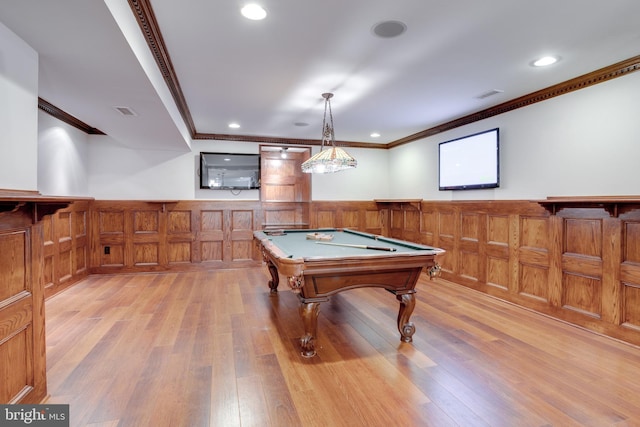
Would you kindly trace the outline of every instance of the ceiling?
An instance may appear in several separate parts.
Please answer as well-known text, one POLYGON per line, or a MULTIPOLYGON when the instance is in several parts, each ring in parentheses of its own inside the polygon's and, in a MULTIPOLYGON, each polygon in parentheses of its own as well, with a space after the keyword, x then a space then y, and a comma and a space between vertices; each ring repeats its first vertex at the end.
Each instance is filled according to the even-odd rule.
POLYGON ((355 144, 388 144, 437 126, 610 65, 640 55, 640 3, 636 0, 543 0, 531 1, 493 0, 257 0, 269 13, 263 21, 250 21, 239 14, 243 0, 55 0, 0 0, 0 21, 39 53, 39 97, 79 120, 106 133, 117 142, 136 148, 187 150, 191 137, 286 142, 320 139, 324 100, 320 94, 331 91, 336 140, 355 144), (399 21, 407 30, 397 37, 376 37, 373 28, 384 21, 399 21), (545 55, 558 55, 562 60, 546 68, 533 68, 531 61, 545 55), (143 18, 157 46, 150 50, 135 17, 143 18), (123 117, 114 107, 127 107, 136 115, 123 117), (167 69, 159 69, 152 54, 161 55, 167 69), (237 122, 242 127, 230 130, 228 123, 237 122))

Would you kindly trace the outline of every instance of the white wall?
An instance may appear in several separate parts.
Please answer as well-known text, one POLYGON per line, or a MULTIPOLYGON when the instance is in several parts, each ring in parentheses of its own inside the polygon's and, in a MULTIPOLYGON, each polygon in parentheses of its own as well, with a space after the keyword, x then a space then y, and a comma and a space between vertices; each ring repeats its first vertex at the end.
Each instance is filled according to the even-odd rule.
MULTIPOLYGON (((388 150, 383 149, 345 148, 345 150, 357 160, 358 164, 355 169, 346 170, 330 174, 312 174, 312 200, 369 200, 389 197, 389 178, 388 150)), ((316 153, 320 149, 316 148, 312 154, 316 153)))
MULTIPOLYGON (((192 141, 192 151, 186 154, 166 151, 146 151, 126 149, 115 143, 107 136, 91 136, 88 148, 89 154, 88 168, 89 182, 89 194, 93 197, 102 200, 126 199, 147 200, 189 200, 196 199, 219 200, 259 200, 259 190, 244 190, 238 193, 227 190, 216 190, 200 189, 198 179, 199 155, 200 151, 215 152, 258 153, 260 144, 228 141, 192 141)), ((353 155, 359 162, 358 168, 333 174, 312 176, 312 199, 317 200, 368 200, 388 197, 388 150, 380 149, 348 149, 349 153, 353 155)))
POLYGON ((88 184, 88 173, 87 169, 88 161, 88 135, 81 131, 61 121, 42 111, 38 111, 38 156, 39 160, 37 172, 38 190, 42 195, 71 196, 90 196, 88 184))
POLYGON ((38 55, 34 50, 0 22, 0 189, 23 190, 33 191, 37 190, 37 131, 38 55))
POLYGON ((637 98, 640 91, 640 72, 627 75, 538 103, 389 150, 390 180, 390 193, 397 198, 413 198, 454 200, 471 199, 535 199, 558 196, 640 195, 640 103, 637 98), (438 143, 495 127, 500 127, 501 188, 484 190, 438 191, 438 143))

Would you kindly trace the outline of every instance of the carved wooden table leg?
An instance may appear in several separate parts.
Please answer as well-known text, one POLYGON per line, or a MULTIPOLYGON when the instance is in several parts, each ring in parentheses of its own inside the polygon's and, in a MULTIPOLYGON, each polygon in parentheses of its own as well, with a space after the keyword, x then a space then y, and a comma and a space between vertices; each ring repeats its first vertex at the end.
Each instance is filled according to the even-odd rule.
POLYGON ((268 261, 266 263, 269 272, 272 278, 273 279, 269 280, 268 284, 270 288, 270 293, 272 294, 276 294, 279 283, 279 276, 278 271, 276 267, 272 262, 268 261))
POLYGON ((415 332, 415 327, 413 323, 408 321, 415 307, 415 296, 413 292, 412 293, 396 295, 396 299, 400 302, 400 306, 397 321, 398 329, 401 335, 401 341, 406 342, 412 342, 412 336, 415 332))
POLYGON ((312 357, 316 355, 315 343, 317 335, 317 320, 319 312, 320 304, 319 302, 305 302, 303 301, 298 309, 303 322, 304 330, 304 334, 300 339, 302 350, 302 357, 312 357))

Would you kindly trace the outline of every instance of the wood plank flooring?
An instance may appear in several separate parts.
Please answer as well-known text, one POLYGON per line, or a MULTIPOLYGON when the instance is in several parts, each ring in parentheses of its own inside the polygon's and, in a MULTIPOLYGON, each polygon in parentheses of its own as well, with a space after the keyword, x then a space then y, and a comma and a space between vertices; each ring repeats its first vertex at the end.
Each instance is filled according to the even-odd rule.
POLYGON ((343 292, 320 306, 318 356, 310 359, 301 358, 297 339, 302 333, 297 297, 283 288, 276 297, 270 296, 266 268, 197 272, 92 276, 46 301, 49 403, 70 403, 71 426, 197 427, 202 426, 405 426, 640 426, 640 349, 551 319, 445 281, 420 278, 416 306, 412 319, 416 327, 413 344, 401 343, 395 326, 398 306, 395 297, 384 290, 368 288, 343 292))

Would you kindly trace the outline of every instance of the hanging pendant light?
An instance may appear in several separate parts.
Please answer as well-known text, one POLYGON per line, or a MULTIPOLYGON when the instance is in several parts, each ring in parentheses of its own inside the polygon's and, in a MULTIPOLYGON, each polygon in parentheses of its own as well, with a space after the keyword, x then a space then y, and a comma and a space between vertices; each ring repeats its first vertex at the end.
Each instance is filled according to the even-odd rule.
POLYGON ((332 173, 347 169, 355 168, 358 162, 343 149, 335 146, 335 138, 330 100, 333 95, 332 93, 323 93, 322 96, 325 100, 325 108, 323 122, 323 130, 322 135, 321 150, 302 164, 302 171, 305 173, 332 173), (329 113, 329 122, 327 122, 327 110, 329 113))

